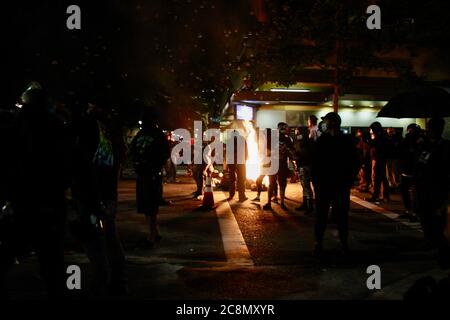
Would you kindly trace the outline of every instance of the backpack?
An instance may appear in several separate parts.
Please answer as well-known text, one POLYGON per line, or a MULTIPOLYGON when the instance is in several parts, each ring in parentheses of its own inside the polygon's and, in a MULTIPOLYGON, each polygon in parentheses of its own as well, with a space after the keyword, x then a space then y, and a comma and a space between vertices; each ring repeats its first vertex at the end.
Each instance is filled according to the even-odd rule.
POLYGON ((112 144, 111 140, 107 137, 105 128, 103 124, 98 121, 97 122, 99 130, 99 141, 98 146, 94 155, 93 160, 94 165, 102 167, 114 167, 114 158, 112 144))

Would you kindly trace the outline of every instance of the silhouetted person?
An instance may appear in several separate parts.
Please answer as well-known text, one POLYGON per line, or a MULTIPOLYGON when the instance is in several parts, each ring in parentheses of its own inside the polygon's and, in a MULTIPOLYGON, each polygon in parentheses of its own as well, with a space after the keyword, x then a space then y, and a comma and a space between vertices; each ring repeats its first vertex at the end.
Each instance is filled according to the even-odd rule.
POLYGON ((192 159, 192 176, 196 184, 196 190, 193 194, 193 198, 197 198, 203 194, 204 179, 203 176, 204 171, 206 168, 206 164, 203 158, 203 151, 205 150, 206 144, 204 144, 199 152, 201 152, 201 162, 199 163, 195 163, 194 160, 195 154, 194 150, 195 150, 193 146, 191 155, 192 159))
MULTIPOLYGON (((260 196, 263 190, 263 181, 266 176, 267 175, 260 175, 257 179, 255 183, 256 183, 257 191, 257 196, 251 201, 260 201, 260 196)), ((271 130, 270 128, 266 128, 266 152, 270 153, 271 143, 271 130)), ((273 187, 272 185, 273 192, 273 196, 277 198, 278 189, 278 185, 275 178, 272 181, 273 187)), ((270 163, 268 164, 264 164, 262 165, 262 169, 270 167, 270 163)))
POLYGON ((395 131, 394 128, 391 127, 387 129, 388 156, 387 154, 387 169, 389 186, 394 189, 398 188, 400 184, 399 161, 400 155, 399 151, 400 149, 400 145, 402 141, 402 136, 395 131))
POLYGON ((339 235, 344 253, 348 252, 348 215, 350 204, 350 191, 356 174, 357 166, 357 158, 356 149, 350 136, 342 134, 340 130, 341 118, 337 113, 331 112, 322 118, 324 132, 316 143, 312 165, 312 175, 316 196, 315 242, 314 254, 318 256, 322 253, 323 247, 323 239, 327 224, 328 214, 332 205, 332 216, 337 222, 339 231, 339 235))
POLYGON ((407 132, 399 147, 399 152, 400 156, 399 161, 399 168, 401 177, 400 184, 400 189, 404 206, 406 211, 399 217, 415 221, 417 219, 414 214, 413 181, 413 176, 414 168, 418 155, 418 149, 420 140, 422 140, 420 133, 420 127, 414 123, 407 126, 407 132))
POLYGON ((442 138, 445 122, 443 118, 432 118, 427 124, 427 138, 420 148, 419 157, 415 168, 414 179, 417 195, 417 210, 422 226, 424 234, 426 240, 439 249, 439 261, 441 265, 446 268, 450 268, 450 250, 448 240, 445 238, 444 233, 447 222, 447 209, 449 196, 450 176, 450 145, 449 141, 442 138))
POLYGON ((279 150, 278 159, 273 160, 279 162, 278 174, 269 176, 268 203, 262 208, 265 210, 271 209, 271 197, 275 194, 274 190, 276 187, 275 179, 277 179, 280 190, 280 205, 283 210, 289 210, 285 204, 285 193, 287 185, 287 179, 290 174, 289 165, 289 161, 294 161, 294 148, 293 141, 289 135, 289 128, 287 124, 283 122, 279 122, 277 126, 279 133, 279 150))
POLYGON ((14 176, 10 169, 13 167, 12 158, 7 152, 11 152, 13 147, 13 134, 16 113, 11 110, 0 110, 0 149, 4 151, 0 157, 0 300, 6 297, 5 284, 3 283, 6 279, 6 271, 12 259, 14 259, 15 254, 12 240, 14 236, 13 223, 12 209, 10 201, 12 199, 11 186, 14 180, 14 176))
POLYGON ((305 211, 305 214, 313 213, 314 208, 313 205, 314 196, 312 186, 311 177, 311 173, 312 157, 314 145, 317 140, 321 134, 317 126, 317 116, 311 115, 308 120, 308 133, 307 137, 303 137, 300 141, 300 146, 296 156, 298 161, 299 173, 301 183, 303 191, 303 204, 295 210, 301 211, 305 211))
POLYGON ((248 157, 248 153, 247 146, 245 139, 239 132, 235 130, 235 135, 229 138, 233 140, 230 142, 234 144, 233 153, 233 159, 232 163, 227 163, 229 174, 230 179, 229 196, 229 200, 233 199, 235 195, 237 186, 237 189, 239 198, 239 202, 243 202, 247 200, 245 193, 246 173, 246 161, 248 157))
POLYGON ((374 202, 379 201, 381 190, 381 185, 383 185, 383 200, 388 201, 389 199, 389 186, 387 177, 386 172, 386 166, 389 149, 388 142, 383 131, 382 125, 378 122, 373 122, 370 127, 371 138, 370 145, 370 151, 372 163, 372 175, 373 193, 371 197, 366 201, 374 202))
POLYGON ((9 158, 11 177, 8 197, 15 212, 14 217, 15 221, 13 237, 8 239, 10 243, 6 244, 9 249, 1 255, 0 266, 0 286, 3 281, 7 271, 15 256, 20 254, 30 247, 36 252, 39 261, 41 274, 46 286, 50 298, 64 298, 66 287, 66 277, 64 259, 64 243, 66 212, 65 207, 65 192, 70 183, 72 142, 67 129, 54 112, 48 101, 48 97, 41 88, 30 88, 22 96, 22 106, 13 130, 12 143, 11 148, 1 155, 9 158))
MULTIPOLYGON (((165 165, 166 177, 166 181, 169 182, 176 182, 176 177, 177 167, 175 163, 173 162, 171 158, 169 158, 166 163, 165 165)), ((168 141, 170 150, 171 152, 176 145, 178 143, 176 142, 172 139, 172 135, 170 132, 165 134, 168 141)))
POLYGON ((159 207, 162 196, 162 169, 167 160, 170 156, 170 150, 168 142, 163 132, 158 126, 156 122, 156 115, 150 111, 146 111, 143 117, 143 125, 141 130, 137 134, 131 143, 130 151, 137 176, 136 185, 137 212, 145 215, 148 223, 149 231, 147 240, 149 245, 152 246, 161 239, 157 221, 157 216, 159 212, 159 207))
POLYGON ((359 165, 359 184, 358 189, 362 192, 368 192, 371 184, 371 172, 372 174, 371 163, 370 152, 369 137, 367 133, 359 129, 356 134, 357 144, 356 143, 359 165))
POLYGON ((85 222, 93 214, 103 221, 104 228, 103 233, 95 233, 88 235, 82 235, 87 251, 88 256, 94 266, 94 286, 98 293, 108 293, 116 295, 126 294, 127 288, 125 269, 125 255, 116 230, 116 219, 118 194, 117 190, 120 166, 124 158, 125 148, 120 128, 114 121, 112 116, 113 110, 108 110, 101 106, 90 104, 85 116, 76 127, 78 160, 77 165, 77 171, 73 191, 74 199, 79 201, 81 213, 85 222))

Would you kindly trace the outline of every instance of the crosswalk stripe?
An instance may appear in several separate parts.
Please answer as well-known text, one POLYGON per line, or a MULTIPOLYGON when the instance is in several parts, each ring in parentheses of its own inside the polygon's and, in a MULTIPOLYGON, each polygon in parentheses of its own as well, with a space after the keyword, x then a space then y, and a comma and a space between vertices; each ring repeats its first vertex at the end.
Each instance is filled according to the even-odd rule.
POLYGON ((399 214, 398 214, 386 209, 369 202, 361 199, 358 197, 351 195, 350 197, 351 201, 352 201, 375 212, 379 213, 393 220, 407 226, 412 229, 419 230, 418 226, 421 225, 418 223, 413 223, 405 221, 403 221, 399 218, 399 214))
POLYGON ((218 203, 217 207, 215 210, 218 220, 224 249, 228 264, 230 265, 248 267, 253 267, 254 263, 235 217, 227 200, 223 192, 214 192, 216 205, 218 203))

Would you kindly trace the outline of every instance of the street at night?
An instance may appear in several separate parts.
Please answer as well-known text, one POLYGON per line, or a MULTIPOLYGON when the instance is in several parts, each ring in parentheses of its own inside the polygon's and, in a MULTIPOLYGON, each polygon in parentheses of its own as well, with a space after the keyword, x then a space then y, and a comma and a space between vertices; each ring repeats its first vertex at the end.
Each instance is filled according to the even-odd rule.
MULTIPOLYGON (((280 210, 275 204, 272 212, 261 210, 259 203, 249 201, 243 204, 226 200, 225 192, 215 191, 216 210, 206 211, 201 208, 201 201, 190 199, 195 187, 190 178, 182 177, 179 183, 165 184, 165 198, 174 202, 173 206, 161 208, 161 231, 163 238, 156 247, 150 249, 140 245, 140 240, 145 239, 146 227, 143 217, 135 213, 135 186, 132 180, 122 180, 119 187, 119 202, 118 231, 126 251, 130 293, 126 299, 194 300, 277 299, 402 299, 405 292, 414 281, 426 275, 445 277, 445 272, 441 271, 435 259, 436 252, 422 249, 423 236, 419 223, 413 223, 397 218, 401 210, 400 197, 395 197, 391 204, 377 206, 380 210, 374 211, 366 207, 373 205, 360 198, 361 194, 355 192, 350 212, 350 221, 352 257, 346 261, 341 255, 336 227, 331 224, 326 241, 327 257, 321 262, 312 257, 314 219, 295 211, 301 195, 297 183, 288 185, 289 211, 280 210), (382 290, 374 292, 367 289, 367 266, 378 264, 382 271, 382 290)), ((35 258, 29 258, 19 264, 10 279, 11 285, 18 284, 12 295, 13 299, 43 297, 45 293, 38 278, 38 266, 35 258), (26 287, 19 284, 27 278, 26 287)), ((89 272, 88 261, 82 249, 72 246, 66 254, 68 263, 82 265, 82 273, 89 272)), ((88 287, 91 279, 87 277, 81 287, 88 287)), ((248 192, 250 198, 257 192, 248 192)))
POLYGON ((27 311, 22 305, 57 306, 99 306, 107 311, 125 306, 128 320, 140 305, 149 310, 148 316, 179 319, 220 318, 244 319, 261 316, 273 319, 298 319, 309 307, 316 314, 342 308, 367 314, 382 312, 385 306, 423 306, 424 302, 450 301, 450 6, 449 0, 286 0, 62 0, 18 1, 5 7, 2 32, 2 82, 0 96, 0 304, 27 311))

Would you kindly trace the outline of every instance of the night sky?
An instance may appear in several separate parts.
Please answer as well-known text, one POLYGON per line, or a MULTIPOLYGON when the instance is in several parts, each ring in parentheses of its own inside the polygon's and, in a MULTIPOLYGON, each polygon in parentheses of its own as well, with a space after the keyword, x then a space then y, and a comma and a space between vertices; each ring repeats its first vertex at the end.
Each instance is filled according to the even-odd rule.
MULTIPOLYGON (((166 105, 181 109, 172 111, 176 114, 187 112, 192 105, 192 97, 207 92, 214 92, 213 97, 207 97, 219 107, 223 104, 223 98, 232 94, 226 90, 237 89, 245 73, 237 61, 242 54, 247 40, 254 39, 255 34, 264 29, 257 4, 265 1, 251 0, 242 1, 212 0, 181 0, 79 1, 18 1, 3 10, 3 41, 7 57, 3 68, 5 97, 0 108, 11 107, 31 80, 39 81, 55 98, 69 104, 74 103, 83 104, 88 100, 102 99, 126 109, 137 99, 151 105, 166 105), (81 7, 81 30, 67 30, 66 25, 66 8, 73 3, 81 7)), ((439 61, 450 61, 447 46, 448 34, 442 31, 448 29, 448 1, 427 0, 415 5, 412 1, 378 1, 382 7, 383 31, 374 37, 379 47, 386 46, 402 41, 414 49, 418 45, 437 45, 442 49, 434 53, 439 61), (405 25, 414 16, 416 23, 398 35, 388 33, 405 25)), ((335 31, 330 23, 333 19, 333 5, 323 11, 322 23, 310 23, 311 27, 321 34, 326 45, 328 36, 332 37, 335 31)), ((308 8, 324 2, 308 0, 302 1, 284 0, 271 2, 284 10, 288 18, 293 16, 288 8, 308 8)), ((366 14, 363 10, 368 1, 349 1, 345 2, 365 19, 366 14)), ((274 76, 281 78, 289 75, 280 73, 287 69, 281 58, 281 64, 267 65, 276 69, 274 76)), ((288 49, 276 53, 283 57, 290 55, 301 64, 303 58, 294 51, 288 49)), ((377 34, 362 30, 361 40, 377 34)), ((318 56, 318 49, 328 52, 327 46, 317 46, 312 54, 318 56)), ((275 20, 267 8, 268 20, 272 25, 275 20)), ((281 32, 279 41, 281 45, 288 43, 281 32)), ((267 73, 265 68, 254 69, 267 73)), ((355 51, 355 56, 365 56, 355 51)), ((268 47, 277 48, 268 42, 268 47)), ((182 114, 186 119, 190 114, 182 114)), ((270 35, 271 30, 264 30, 270 35)))
POLYGON ((249 1, 234 2, 221 0, 207 1, 192 0, 175 1, 55 1, 17 2, 9 12, 11 23, 8 34, 8 55, 7 74, 9 78, 6 103, 12 104, 30 80, 36 80, 61 99, 77 96, 89 97, 102 91, 117 103, 126 103, 135 98, 152 99, 155 95, 174 96, 191 95, 205 86, 207 76, 225 75, 228 60, 233 61, 241 50, 243 38, 256 20, 249 1), (66 25, 66 7, 75 3, 81 7, 81 30, 67 30, 66 25))

